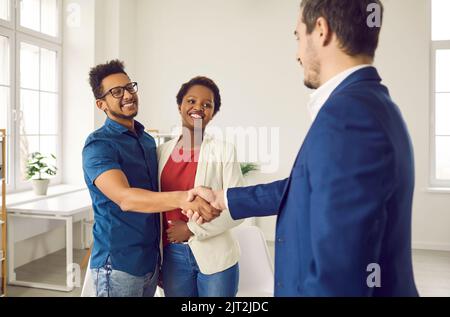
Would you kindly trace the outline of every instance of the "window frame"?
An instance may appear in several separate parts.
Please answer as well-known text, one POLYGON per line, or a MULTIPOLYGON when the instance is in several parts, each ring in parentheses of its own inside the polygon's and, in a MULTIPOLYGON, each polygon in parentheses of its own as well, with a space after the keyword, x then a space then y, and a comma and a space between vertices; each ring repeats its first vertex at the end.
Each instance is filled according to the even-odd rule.
POLYGON ((20 22, 21 22, 20 16, 21 16, 20 0, 10 0, 15 1, 16 11, 16 30, 24 34, 27 34, 33 37, 42 39, 51 42, 58 44, 62 44, 62 24, 63 16, 62 11, 63 5, 62 0, 56 0, 57 6, 57 10, 58 22, 57 20, 58 32, 55 37, 21 26, 20 22))
MULTIPOLYGON (((58 119, 57 130, 58 143, 56 152, 58 173, 51 180, 50 185, 60 184, 62 181, 61 169, 62 141, 62 78, 62 47, 56 44, 40 39, 34 37, 27 34, 22 34, 18 33, 16 37, 16 60, 20 62, 20 44, 24 42, 25 43, 49 50, 56 51, 57 57, 56 68, 57 66, 57 76, 56 80, 57 84, 58 119)), ((16 100, 15 115, 16 117, 14 121, 15 125, 14 130, 16 136, 15 145, 16 143, 15 152, 16 162, 18 162, 14 167, 16 176, 15 181, 15 190, 20 191, 30 189, 30 184, 27 182, 21 179, 20 162, 20 148, 19 144, 21 135, 20 134, 20 123, 17 119, 17 115, 20 111, 21 100, 20 96, 21 92, 20 79, 20 63, 17 63, 16 68, 16 83, 15 92, 16 100)))
POLYGON ((62 170, 62 127, 63 109, 62 105, 63 95, 62 72, 63 50, 62 42, 63 0, 57 0, 58 26, 58 36, 54 37, 20 26, 20 0, 10 0, 10 21, 0 20, 0 34, 10 38, 10 103, 7 109, 7 144, 8 148, 7 167, 7 184, 6 189, 7 193, 11 193, 28 190, 32 188, 31 184, 23 180, 20 169, 20 125, 18 119, 20 112, 20 43, 25 42, 46 49, 56 51, 57 57, 57 92, 58 96, 57 101, 58 105, 57 126, 57 143, 56 151, 58 174, 51 179, 51 185, 61 184, 63 179, 62 170))
POLYGON ((11 167, 11 162, 14 162, 14 155, 15 149, 14 134, 13 132, 15 123, 12 117, 15 103, 15 67, 16 63, 15 48, 15 39, 16 35, 15 32, 10 29, 0 26, 0 35, 4 36, 8 38, 10 42, 9 49, 9 60, 10 64, 9 75, 10 84, 9 103, 9 107, 6 109, 7 121, 6 131, 7 135, 7 139, 6 175, 6 191, 9 192, 14 189, 15 179, 15 169, 13 163, 11 167))
POLYGON ((436 121, 436 94, 438 93, 436 90, 436 54, 438 50, 450 50, 450 40, 440 41, 433 41, 431 37, 431 69, 430 73, 431 79, 430 81, 431 85, 430 102, 431 106, 430 117, 430 152, 431 156, 430 163, 430 184, 432 188, 450 188, 450 179, 446 180, 442 180, 437 178, 437 148, 436 144, 438 135, 436 129, 437 124, 436 121))
POLYGON ((15 21, 15 12, 16 0, 8 0, 9 2, 9 16, 10 20, 6 20, 0 19, 0 27, 6 27, 4 28, 14 29, 15 21))

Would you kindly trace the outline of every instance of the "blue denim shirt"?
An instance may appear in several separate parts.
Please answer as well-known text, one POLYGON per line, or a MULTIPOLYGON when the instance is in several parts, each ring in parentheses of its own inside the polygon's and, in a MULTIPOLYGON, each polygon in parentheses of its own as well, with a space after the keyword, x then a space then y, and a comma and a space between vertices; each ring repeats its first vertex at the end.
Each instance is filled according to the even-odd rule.
POLYGON ((156 144, 153 138, 144 131, 144 126, 135 120, 136 135, 123 126, 108 118, 104 126, 90 135, 85 144, 83 151, 83 168, 85 180, 91 195, 93 206, 95 221, 93 232, 94 242, 91 258, 91 269, 99 268, 105 265, 109 255, 113 269, 121 271, 137 276, 141 276, 154 271, 159 257, 160 223, 160 214, 146 214, 122 211, 119 206, 109 199, 94 185, 94 181, 102 174, 110 170, 121 170, 126 176, 131 187, 154 191, 158 191, 158 178, 156 144))

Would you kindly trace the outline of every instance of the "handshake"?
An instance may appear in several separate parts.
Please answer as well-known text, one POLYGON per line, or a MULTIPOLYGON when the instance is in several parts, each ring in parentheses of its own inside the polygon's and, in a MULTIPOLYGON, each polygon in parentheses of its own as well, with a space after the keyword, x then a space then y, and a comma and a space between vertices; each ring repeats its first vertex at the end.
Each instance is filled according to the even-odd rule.
POLYGON ((218 191, 214 191, 210 188, 204 187, 197 187, 187 192, 188 194, 187 201, 183 203, 181 207, 182 213, 195 222, 200 225, 206 222, 210 222, 220 216, 221 212, 226 209, 223 190, 218 191))

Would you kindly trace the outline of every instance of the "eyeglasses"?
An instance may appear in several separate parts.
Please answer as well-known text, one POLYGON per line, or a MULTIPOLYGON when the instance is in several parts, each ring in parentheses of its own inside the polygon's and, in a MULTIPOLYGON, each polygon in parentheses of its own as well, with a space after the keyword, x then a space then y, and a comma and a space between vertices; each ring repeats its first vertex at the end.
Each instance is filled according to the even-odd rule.
POLYGON ((121 87, 116 87, 112 88, 105 93, 104 95, 97 99, 102 99, 106 97, 110 92, 112 96, 117 99, 121 99, 124 95, 126 89, 130 94, 136 94, 138 91, 138 84, 137 82, 133 82, 121 87))

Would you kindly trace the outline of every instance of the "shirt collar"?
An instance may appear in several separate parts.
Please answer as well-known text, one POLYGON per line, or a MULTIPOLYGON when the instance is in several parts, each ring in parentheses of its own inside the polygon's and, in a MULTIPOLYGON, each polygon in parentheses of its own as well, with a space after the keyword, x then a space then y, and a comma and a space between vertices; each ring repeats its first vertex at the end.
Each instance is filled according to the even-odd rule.
MULTIPOLYGON (((125 133, 130 131, 127 128, 113 120, 108 117, 106 120, 105 125, 115 131, 119 133, 125 133)), ((140 137, 143 133, 145 129, 145 128, 141 123, 136 120, 134 120, 136 133, 140 137)))
POLYGON ((367 67, 371 67, 371 65, 366 64, 362 65, 359 65, 346 70, 333 77, 311 94, 310 99, 307 106, 311 117, 312 121, 314 121, 321 109, 335 89, 348 77, 355 72, 359 70, 367 67))

